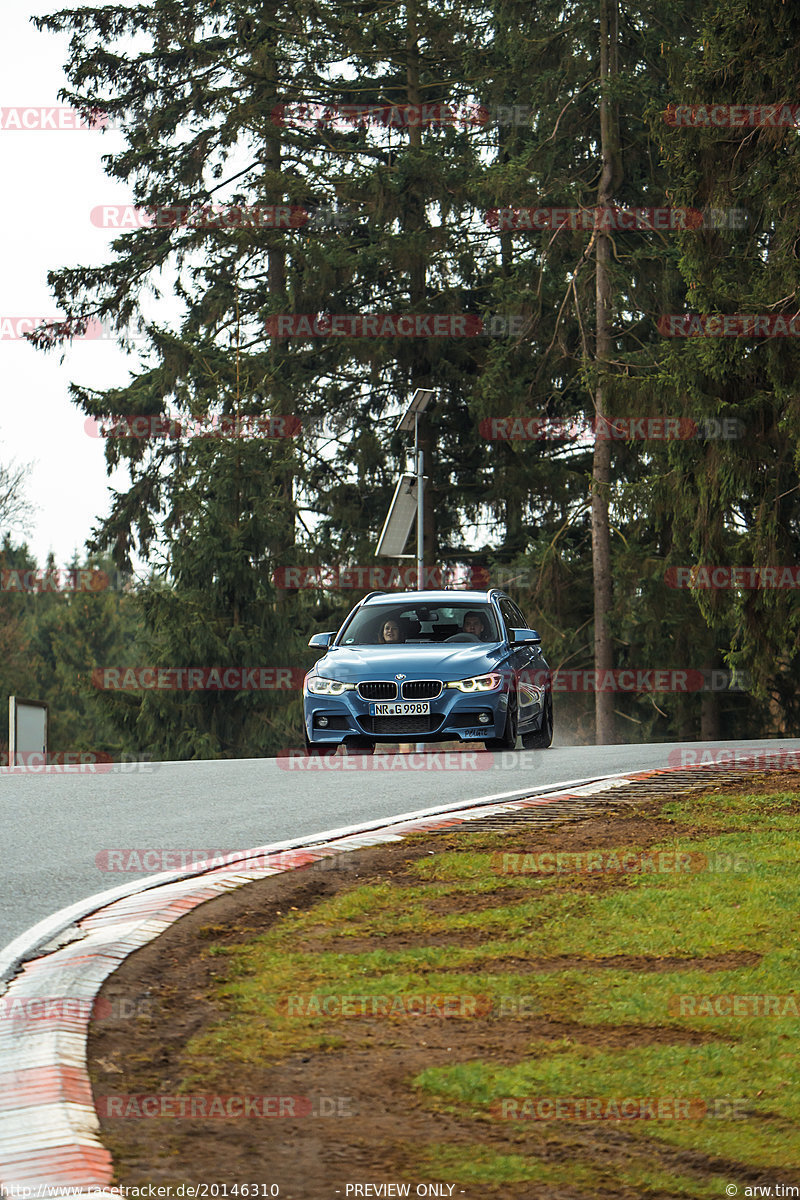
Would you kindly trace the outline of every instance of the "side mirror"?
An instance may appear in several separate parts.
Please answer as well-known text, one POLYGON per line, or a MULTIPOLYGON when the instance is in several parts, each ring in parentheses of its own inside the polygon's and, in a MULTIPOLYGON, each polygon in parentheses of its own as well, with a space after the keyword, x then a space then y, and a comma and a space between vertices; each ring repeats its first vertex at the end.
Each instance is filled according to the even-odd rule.
POLYGON ((335 632, 326 632, 313 635, 309 641, 307 646, 317 649, 327 649, 335 636, 335 632))
POLYGON ((510 642, 521 644, 527 644, 538 645, 541 643, 541 639, 537 631, 529 629, 521 629, 515 628, 510 631, 510 642))

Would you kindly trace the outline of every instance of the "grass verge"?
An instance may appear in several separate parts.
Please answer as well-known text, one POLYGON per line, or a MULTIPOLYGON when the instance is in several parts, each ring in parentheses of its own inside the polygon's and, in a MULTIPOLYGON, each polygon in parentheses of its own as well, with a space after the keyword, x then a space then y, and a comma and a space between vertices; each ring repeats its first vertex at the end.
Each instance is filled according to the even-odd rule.
MULTIPOLYGON (((717 1197, 730 1185, 796 1183, 800 1160, 797 925, 799 902, 800 805, 796 790, 771 790, 767 779, 744 790, 694 795, 619 819, 521 833, 454 832, 404 841, 391 874, 348 885, 305 906, 278 910, 265 932, 236 941, 207 939, 204 950, 216 977, 211 998, 216 1016, 181 1045, 179 1091, 222 1091, 256 1067, 274 1079, 311 1067, 334 1088, 347 1078, 362 1121, 372 1122, 374 1157, 382 1179, 441 1179, 494 1196, 717 1197)), ((347 1139, 347 1121, 339 1121, 335 1137, 347 1139)))

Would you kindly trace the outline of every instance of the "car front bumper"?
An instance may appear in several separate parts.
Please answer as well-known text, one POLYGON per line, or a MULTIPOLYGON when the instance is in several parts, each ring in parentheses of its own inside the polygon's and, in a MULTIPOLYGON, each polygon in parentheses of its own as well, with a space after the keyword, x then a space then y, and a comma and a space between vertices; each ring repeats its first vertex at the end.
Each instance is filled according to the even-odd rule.
POLYGON ((507 707, 507 691, 464 693, 446 687, 439 697, 430 701, 430 715, 415 717, 372 717, 369 708, 375 701, 364 700, 355 692, 348 692, 339 697, 314 696, 306 692, 304 696, 304 713, 307 737, 311 744, 338 744, 350 738, 357 738, 363 741, 398 743, 410 741, 426 742, 486 740, 501 736, 505 728, 507 707))

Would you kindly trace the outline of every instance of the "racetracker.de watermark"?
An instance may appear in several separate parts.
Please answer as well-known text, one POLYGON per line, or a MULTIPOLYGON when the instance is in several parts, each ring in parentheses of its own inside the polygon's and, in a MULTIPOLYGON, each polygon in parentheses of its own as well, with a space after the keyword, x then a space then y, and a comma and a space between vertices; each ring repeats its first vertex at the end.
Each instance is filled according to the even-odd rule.
POLYGON ((139 847, 135 848, 108 848, 98 851, 94 858, 95 865, 101 872, 120 873, 159 873, 189 870, 198 871, 219 870, 234 864, 237 870, 266 870, 276 873, 312 864, 318 865, 321 869, 338 870, 346 869, 344 854, 319 855, 301 850, 278 851, 274 852, 240 848, 218 849, 200 849, 165 847, 139 847))
POLYGON ((0 998, 0 1036, 4 1031, 2 1022, 11 1022, 15 1025, 46 1024, 60 1025, 65 1022, 85 1024, 89 1021, 120 1020, 152 1017, 154 1010, 154 1001, 149 996, 117 996, 109 998, 97 997, 42 996, 28 997, 5 995, 0 998))
POLYGON ((691 566, 675 566, 665 569, 664 580, 667 586, 674 589, 707 590, 752 590, 785 589, 794 590, 800 588, 800 566, 743 566, 721 565, 695 565, 691 566))
POLYGON ((480 436, 486 440, 512 441, 567 440, 591 439, 624 441, 647 440, 657 441, 722 439, 732 440, 744 437, 745 424, 736 418, 658 416, 654 417, 602 417, 591 420, 563 420, 551 418, 491 417, 481 419, 478 426, 480 436))
POLYGON ((435 1017, 441 1019, 469 1019, 489 1016, 504 1017, 526 1017, 542 1013, 541 1004, 535 997, 523 995, 504 995, 493 997, 484 994, 450 993, 386 993, 297 993, 279 997, 276 1003, 276 1010, 285 1017, 304 1019, 347 1019, 370 1018, 390 1020, 435 1017))
POLYGON ((716 1017, 734 1017, 742 1019, 751 1019, 764 1017, 797 1019, 800 1014, 800 994, 793 993, 781 994, 769 993, 758 994, 746 993, 702 994, 683 994, 670 995, 667 1010, 670 1016, 711 1018, 716 1017))
POLYGON ((163 415, 88 417, 84 423, 84 430, 91 438, 131 438, 151 440, 209 438, 217 439, 238 438, 269 439, 292 438, 302 431, 302 421, 296 415, 227 415, 213 414, 204 418, 175 418, 163 415))
POLYGON ((498 232, 534 232, 564 229, 609 232, 671 232, 714 228, 741 229, 746 228, 748 217, 747 211, 741 208, 700 210, 692 208, 648 207, 622 208, 607 206, 585 208, 573 207, 515 206, 489 209, 485 217, 487 225, 498 232))
POLYGON ((90 775, 117 773, 151 774, 157 766, 146 759, 129 755, 115 761, 108 752, 81 751, 48 753, 29 751, 16 751, 14 765, 9 764, 9 756, 6 752, 0 753, 0 775, 47 774, 90 775))
POLYGON ((79 341, 111 340, 119 336, 126 335, 131 338, 144 338, 144 334, 138 331, 117 330, 95 318, 88 318, 82 321, 60 317, 50 317, 26 315, 0 315, 0 341, 29 341, 37 336, 50 335, 62 340, 79 341))
POLYGON ((718 1119, 722 1120, 745 1119, 748 1114, 748 1102, 743 1098, 690 1098, 674 1096, 635 1096, 624 1095, 615 1097, 526 1096, 501 1098, 492 1102, 488 1111, 499 1120, 550 1122, 555 1121, 626 1121, 659 1120, 666 1121, 718 1119))
POLYGON ((445 103, 364 105, 336 101, 329 103, 299 99, 277 105, 272 109, 271 118, 274 125, 302 130, 346 131, 369 128, 396 129, 453 127, 465 130, 503 125, 530 126, 534 118, 534 110, 528 105, 509 105, 451 104, 445 103))
POLYGON ((99 110, 94 111, 88 115, 82 114, 79 110, 64 106, 10 106, 0 108, 0 131, 42 131, 46 132, 77 131, 95 131, 122 127, 107 114, 99 110))
POLYGON ((800 127, 800 105, 784 103, 762 103, 753 104, 711 104, 703 103, 688 105, 669 104, 664 113, 665 124, 674 127, 716 127, 720 128, 741 127, 780 127, 793 128, 800 127))
POLYGON ((150 206, 118 205, 99 205, 91 208, 90 223, 97 228, 121 230, 132 229, 166 229, 181 228, 205 230, 284 230, 295 231, 350 225, 363 218, 351 211, 340 212, 328 206, 309 208, 299 205, 263 205, 177 204, 150 206))
MULTIPOLYGON (((107 667, 93 669, 91 677, 92 685, 101 690, 127 691, 152 690, 175 691, 247 691, 272 690, 285 691, 302 689, 307 672, 306 668, 289 667, 197 667, 171 668, 150 667, 107 667)), ((524 682, 540 687, 551 685, 554 692, 594 692, 598 691, 656 693, 745 690, 750 683, 744 672, 733 673, 724 669, 669 668, 631 668, 609 670, 579 669, 549 671, 533 670, 524 682)))
POLYGON ((792 314, 684 314, 665 314, 658 319, 657 326, 661 336, 680 338, 757 338, 800 337, 800 313, 792 314))
POLYGON ((745 872, 751 861, 740 855, 669 850, 597 850, 574 852, 561 851, 532 853, 528 852, 495 852, 490 857, 490 869, 497 874, 547 876, 568 874, 572 875, 693 874, 704 873, 745 872))
MULTIPOLYGON (((611 670, 557 670, 552 673, 552 691, 557 692, 581 692, 688 693, 696 692, 745 691, 750 682, 744 672, 732 672, 722 669, 620 668, 611 670)), ((532 672, 532 682, 541 685, 547 681, 546 672, 532 672)))
MULTIPOLYGON (((277 757, 278 765, 284 771, 326 772, 368 771, 381 773, 394 771, 406 772, 470 771, 491 769, 504 764, 497 761, 504 755, 490 753, 462 751, 436 751, 413 753, 390 753, 368 754, 350 753, 339 756, 317 756, 303 748, 282 751, 277 757)), ((513 752, 508 752, 509 757, 514 758, 513 766, 519 765, 513 752)))
POLYGON ((757 769, 800 769, 800 751, 777 747, 773 749, 758 748, 750 750, 740 745, 732 745, 727 747, 702 747, 682 746, 670 752, 667 763, 671 766, 682 767, 689 766, 734 765, 752 766, 757 769))
POLYGON ((95 1094, 94 1105, 99 1118, 133 1120, 170 1119, 215 1120, 329 1118, 353 1117, 358 1114, 353 1097, 341 1096, 325 1096, 197 1093, 165 1094, 95 1094))
POLYGON ((484 317, 468 314, 426 313, 343 313, 339 314, 285 313, 271 315, 265 321, 266 336, 277 338, 315 339, 320 338, 410 338, 517 337, 522 336, 529 319, 521 314, 498 314, 484 317))
POLYGON ((146 229, 185 229, 191 231, 277 230, 297 234, 313 234, 362 228, 378 216, 378 210, 364 205, 357 208, 336 207, 331 202, 312 205, 253 205, 187 204, 175 203, 170 205, 98 205, 91 209, 90 220, 93 227, 120 231, 146 229))
MULTIPOLYGON (((410 772, 482 770, 493 769, 523 771, 535 770, 542 767, 542 756, 536 751, 471 751, 464 749, 445 751, 432 748, 423 752, 361 753, 357 750, 341 754, 317 755, 302 747, 278 753, 278 765, 283 771, 339 772, 362 771, 383 773, 389 771, 410 772)), ((491 725, 488 730, 475 728, 471 730, 469 740, 472 744, 479 743, 490 735, 491 725)))
MULTIPOLYGON (((282 589, 299 589, 322 588, 328 589, 387 590, 393 589, 414 590, 418 589, 419 577, 417 567, 319 565, 315 566, 287 566, 278 568, 273 572, 272 581, 275 587, 282 589)), ((430 589, 450 586, 467 587, 489 587, 490 572, 484 567, 463 567, 432 566, 422 568, 422 589, 430 589)))
POLYGON ((0 592, 33 594, 48 593, 97 593, 108 590, 121 590, 131 577, 118 572, 108 572, 95 568, 85 567, 81 568, 12 569, 8 568, 0 569, 0 592))
POLYGON ((257 667, 239 668, 207 667, 175 668, 153 667, 107 667, 93 669, 91 677, 92 686, 101 690, 221 691, 297 690, 301 688, 307 671, 303 668, 285 667, 257 667))

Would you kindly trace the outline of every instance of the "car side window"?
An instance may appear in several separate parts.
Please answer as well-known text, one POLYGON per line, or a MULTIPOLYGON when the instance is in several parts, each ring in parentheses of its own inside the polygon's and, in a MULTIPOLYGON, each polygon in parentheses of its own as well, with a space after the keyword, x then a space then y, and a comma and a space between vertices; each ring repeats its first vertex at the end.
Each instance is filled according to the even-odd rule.
POLYGON ((518 621, 516 628, 532 628, 529 622, 517 605, 511 603, 511 608, 515 615, 518 621))
POLYGON ((514 611, 514 606, 511 601, 505 598, 501 598, 499 602, 500 609, 507 635, 510 636, 510 631, 517 626, 517 617, 514 611))

